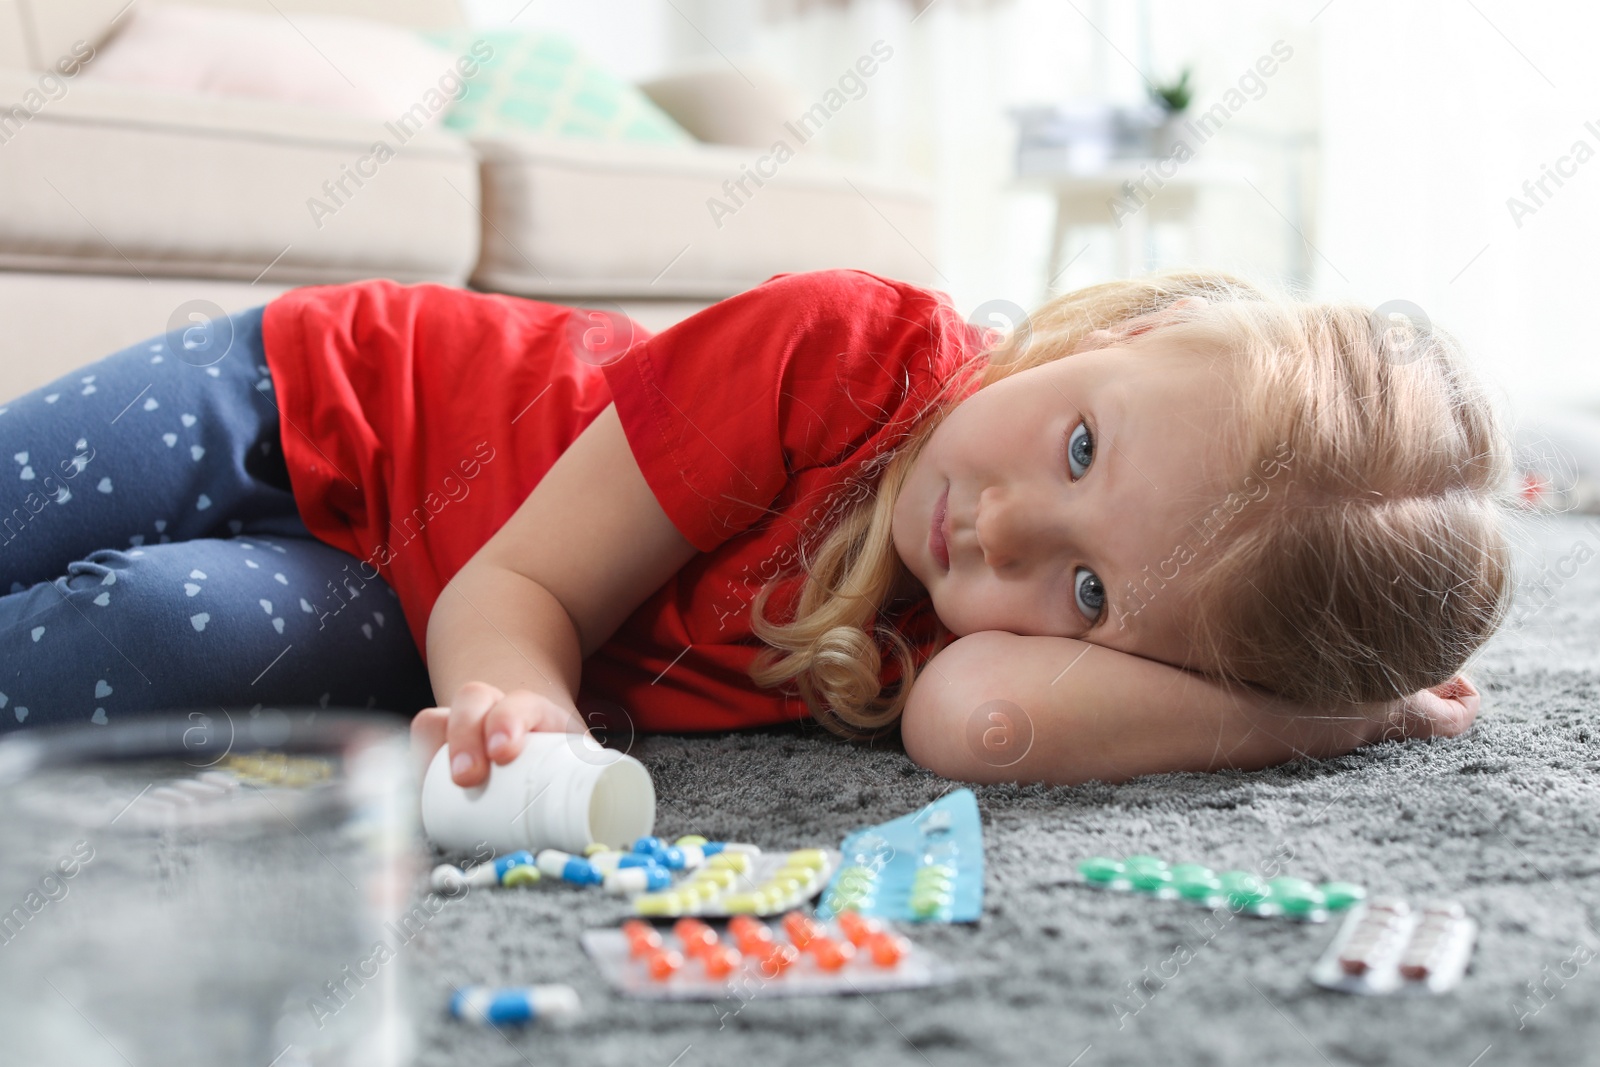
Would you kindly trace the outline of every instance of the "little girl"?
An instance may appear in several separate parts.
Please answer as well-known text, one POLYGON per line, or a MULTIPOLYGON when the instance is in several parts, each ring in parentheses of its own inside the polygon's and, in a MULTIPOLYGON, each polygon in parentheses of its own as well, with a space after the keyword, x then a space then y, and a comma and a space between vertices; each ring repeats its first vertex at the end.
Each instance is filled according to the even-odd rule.
POLYGON ((912 759, 951 778, 1069 783, 1183 769, 1259 767, 1305 754, 1328 756, 1385 737, 1460 733, 1473 721, 1479 694, 1456 673, 1499 624, 1508 596, 1508 557, 1499 517, 1505 454, 1487 402, 1444 335, 1379 332, 1366 308, 1275 301, 1223 275, 1177 274, 1104 284, 1056 298, 1004 341, 964 323, 942 295, 859 271, 780 275, 652 337, 624 318, 509 297, 378 281, 295 290, 258 309, 141 343, 0 408, 0 452, 14 467, 0 526, 1 717, 6 725, 110 721, 159 709, 265 705, 375 706, 410 712, 419 757, 450 745, 453 778, 470 786, 519 753, 528 730, 583 730, 609 707, 641 730, 721 730, 811 717, 844 736, 873 737, 897 726, 912 759))

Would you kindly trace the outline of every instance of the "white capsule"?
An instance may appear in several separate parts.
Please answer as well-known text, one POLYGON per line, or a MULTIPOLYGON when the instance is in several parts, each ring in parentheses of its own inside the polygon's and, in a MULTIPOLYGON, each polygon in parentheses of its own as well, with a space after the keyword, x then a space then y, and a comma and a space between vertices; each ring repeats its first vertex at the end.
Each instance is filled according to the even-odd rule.
POLYGON ((624 855, 622 852, 613 850, 601 851, 587 857, 590 863, 600 872, 608 875, 618 868, 618 864, 624 855))
POLYGON ((493 861, 475 865, 462 872, 466 884, 475 888, 491 887, 500 885, 500 876, 493 861))
POLYGON ((464 872, 459 868, 450 864, 442 864, 433 869, 430 878, 431 887, 434 891, 454 895, 466 884, 464 872))
POLYGON ((634 867, 615 869, 605 872, 604 888, 607 893, 618 895, 625 895, 638 893, 646 891, 647 872, 645 868, 634 867))

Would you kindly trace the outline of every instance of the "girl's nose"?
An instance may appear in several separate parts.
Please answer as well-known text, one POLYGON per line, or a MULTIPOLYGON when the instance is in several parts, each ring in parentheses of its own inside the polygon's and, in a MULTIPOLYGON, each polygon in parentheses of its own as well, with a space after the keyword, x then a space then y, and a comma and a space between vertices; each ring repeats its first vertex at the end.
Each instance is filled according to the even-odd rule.
POLYGON ((996 570, 1019 567, 1048 551, 1046 534, 1050 521, 1047 505, 1018 490, 991 487, 981 492, 975 522, 975 532, 986 563, 996 570))

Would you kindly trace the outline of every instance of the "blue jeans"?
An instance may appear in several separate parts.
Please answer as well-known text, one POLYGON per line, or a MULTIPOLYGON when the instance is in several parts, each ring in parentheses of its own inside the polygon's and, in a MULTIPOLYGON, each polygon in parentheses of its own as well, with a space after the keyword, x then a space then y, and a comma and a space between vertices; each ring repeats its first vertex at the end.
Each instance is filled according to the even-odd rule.
POLYGON ((0 407, 0 592, 0 706, 0 731, 43 724, 112 722, 152 711, 264 705, 375 707, 410 713, 433 702, 428 677, 391 587, 359 576, 355 558, 312 537, 298 516, 282 454, 278 412, 261 342, 262 308, 144 341, 0 407))

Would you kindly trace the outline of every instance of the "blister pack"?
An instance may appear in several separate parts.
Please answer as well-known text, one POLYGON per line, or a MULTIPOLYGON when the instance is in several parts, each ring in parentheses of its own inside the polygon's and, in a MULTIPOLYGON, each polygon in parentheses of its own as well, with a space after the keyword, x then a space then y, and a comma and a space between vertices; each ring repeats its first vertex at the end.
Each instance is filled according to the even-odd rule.
POLYGON ((975 796, 969 788, 952 791, 914 813, 851 833, 840 846, 844 862, 818 904, 817 915, 825 919, 847 911, 899 921, 976 922, 982 913, 984 870, 982 827, 975 796))
POLYGON ((1096 888, 1127 892, 1156 899, 1176 900, 1213 910, 1225 905, 1237 913, 1264 918, 1284 918, 1301 922, 1320 923, 1360 902, 1367 895, 1363 886, 1335 880, 1318 885, 1304 879, 1284 876, 1265 880, 1248 870, 1218 871, 1197 863, 1170 864, 1154 856, 1135 855, 1123 860, 1095 856, 1081 862, 1077 868, 1085 883, 1096 888))
POLYGON ((1384 897, 1352 908, 1330 945, 1310 974, 1317 985, 1336 991, 1365 995, 1414 994, 1442 994, 1459 984, 1469 964, 1477 932, 1476 922, 1467 917, 1461 904, 1453 902, 1434 903, 1414 910, 1405 900, 1384 897))
POLYGON ((811 848, 780 852, 726 852, 716 855, 668 888, 632 897, 635 914, 652 917, 759 915, 774 915, 804 904, 817 894, 840 864, 840 854, 832 849, 811 848))
POLYGON ((692 917, 677 920, 670 929, 658 928, 643 920, 628 920, 621 928, 589 930, 581 936, 584 948, 611 986, 628 996, 669 1000, 711 1000, 861 993, 922 987, 949 980, 955 972, 940 959, 874 920, 846 912, 832 925, 798 912, 790 912, 775 926, 746 915, 735 916, 722 928, 692 917))

